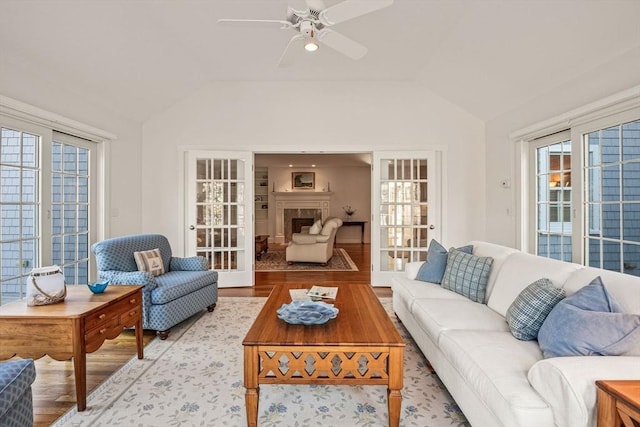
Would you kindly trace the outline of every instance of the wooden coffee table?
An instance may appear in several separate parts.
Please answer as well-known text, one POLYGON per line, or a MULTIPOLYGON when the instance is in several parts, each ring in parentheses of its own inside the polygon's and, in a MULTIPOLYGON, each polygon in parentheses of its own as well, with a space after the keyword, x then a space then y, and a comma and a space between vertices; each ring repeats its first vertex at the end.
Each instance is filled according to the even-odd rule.
POLYGON ((276 310, 283 304, 291 301, 288 289, 304 287, 295 285, 280 285, 276 286, 244 339, 244 374, 247 421, 250 427, 257 426, 259 391, 259 384, 301 384, 386 385, 388 389, 389 426, 395 427, 399 425, 402 398, 404 342, 370 286, 361 284, 344 284, 339 286, 336 301, 326 301, 334 304, 340 310, 337 318, 329 320, 326 324, 310 326, 288 324, 277 317, 276 310), (360 369, 364 360, 367 369, 360 369))
POLYGON ((13 302, 0 307, 0 360, 8 359, 14 356, 37 359, 47 355, 57 360, 68 360, 73 358, 78 412, 86 409, 86 354, 98 350, 106 339, 114 339, 127 327, 135 327, 138 359, 143 359, 142 300, 142 286, 124 285, 110 285, 103 294, 92 294, 86 286, 80 285, 67 286, 67 296, 63 302, 50 305, 29 307, 25 300, 13 302))

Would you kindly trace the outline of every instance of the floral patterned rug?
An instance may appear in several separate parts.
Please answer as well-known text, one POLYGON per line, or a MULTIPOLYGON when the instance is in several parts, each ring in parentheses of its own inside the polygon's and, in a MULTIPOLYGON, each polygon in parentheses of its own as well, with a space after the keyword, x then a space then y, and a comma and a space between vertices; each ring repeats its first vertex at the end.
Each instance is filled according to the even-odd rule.
MULTIPOLYGON (((55 422, 54 427, 67 426, 246 426, 243 379, 243 350, 241 342, 266 299, 221 297, 213 314, 205 312, 175 327, 166 341, 155 339, 145 347, 145 359, 134 358, 90 394, 86 411, 78 413, 74 408, 55 422)), ((368 427, 388 425, 386 387, 375 386, 262 385, 260 391, 258 426, 265 427, 323 426, 368 427)), ((469 426, 467 421, 405 329, 394 317, 390 298, 380 298, 407 344, 404 359, 404 386, 400 426, 469 426)))
POLYGON ((341 248, 334 248, 334 254, 327 264, 327 266, 323 266, 317 263, 296 262, 291 265, 287 265, 285 249, 272 249, 270 248, 267 253, 262 255, 260 260, 256 260, 256 271, 348 271, 359 271, 356 265, 345 250, 341 248))

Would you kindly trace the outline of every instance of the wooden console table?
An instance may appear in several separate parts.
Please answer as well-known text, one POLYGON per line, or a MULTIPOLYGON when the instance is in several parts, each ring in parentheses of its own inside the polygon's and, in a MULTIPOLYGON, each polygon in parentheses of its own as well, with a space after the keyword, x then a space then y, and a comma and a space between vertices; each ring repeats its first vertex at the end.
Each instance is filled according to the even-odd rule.
POLYGON ((350 221, 346 220, 344 221, 343 222, 342 227, 349 226, 356 226, 360 227, 361 231, 361 244, 365 243, 364 237, 365 233, 365 225, 366 225, 368 221, 350 221))
POLYGON ((597 391, 597 427, 618 427, 622 425, 626 427, 632 427, 640 425, 640 380, 603 380, 596 381, 597 391))
POLYGON ((8 359, 15 356, 37 359, 47 355, 57 360, 73 360, 78 411, 86 410, 86 354, 98 350, 106 339, 114 339, 127 327, 135 327, 138 359, 143 359, 142 298, 142 286, 124 285, 110 285, 103 294, 93 294, 86 286, 78 285, 67 286, 67 295, 64 302, 49 305, 29 307, 24 299, 0 306, 0 360, 8 359))

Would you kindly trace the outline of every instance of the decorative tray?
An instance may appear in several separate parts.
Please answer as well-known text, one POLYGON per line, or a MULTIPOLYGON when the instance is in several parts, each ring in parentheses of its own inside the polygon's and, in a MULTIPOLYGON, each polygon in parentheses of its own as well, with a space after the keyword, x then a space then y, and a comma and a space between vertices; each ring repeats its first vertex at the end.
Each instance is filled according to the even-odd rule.
POLYGON ((332 305, 323 302, 303 301, 293 301, 289 304, 284 304, 276 311, 279 318, 290 324, 315 325, 323 324, 337 316, 339 310, 332 305))

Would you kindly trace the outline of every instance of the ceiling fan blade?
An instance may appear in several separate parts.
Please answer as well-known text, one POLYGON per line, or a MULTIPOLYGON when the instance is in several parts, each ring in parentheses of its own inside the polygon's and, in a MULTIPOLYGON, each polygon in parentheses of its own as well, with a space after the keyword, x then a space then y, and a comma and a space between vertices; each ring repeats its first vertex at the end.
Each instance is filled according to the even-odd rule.
POLYGON ((394 0, 346 0, 342 2, 321 11, 319 15, 319 19, 324 25, 329 26, 346 21, 371 12, 387 7, 393 4, 394 0))
POLYGON ((318 40, 322 43, 347 56, 355 60, 362 58, 367 53, 368 49, 359 43, 347 37, 328 28, 318 31, 318 40))
POLYGON ((301 46, 305 38, 302 34, 296 34, 291 38, 279 60, 278 65, 279 68, 285 68, 291 66, 293 62, 295 56, 295 52, 297 51, 295 47, 299 45, 301 46))
POLYGON ((281 25, 280 29, 287 29, 295 27, 290 22, 283 20, 273 20, 251 19, 219 19, 217 22, 224 25, 242 25, 256 27, 254 26, 265 24, 277 24, 281 25))

